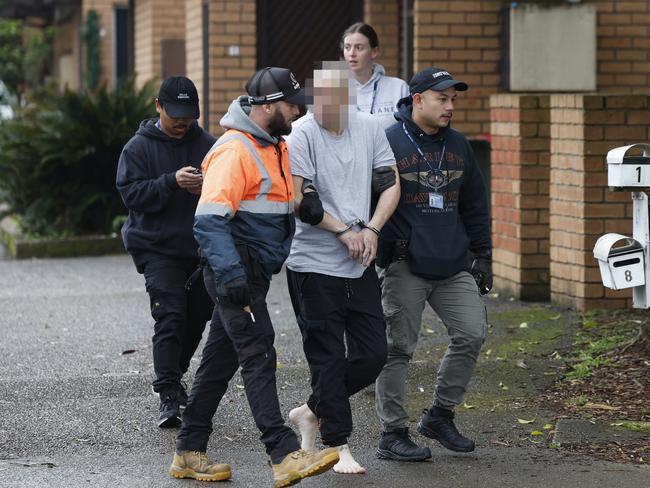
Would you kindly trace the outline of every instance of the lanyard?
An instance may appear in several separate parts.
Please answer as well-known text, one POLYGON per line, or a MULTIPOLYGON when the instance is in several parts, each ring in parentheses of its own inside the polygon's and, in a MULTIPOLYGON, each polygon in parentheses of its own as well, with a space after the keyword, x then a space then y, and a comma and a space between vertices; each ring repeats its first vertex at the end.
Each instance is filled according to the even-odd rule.
MULTIPOLYGON (((379 82, 381 78, 380 76, 375 82, 373 86, 373 93, 370 110, 368 113, 373 114, 377 91, 379 82)), ((361 110, 357 105, 357 110, 361 112, 361 110)))
POLYGON ((437 166, 434 170, 433 163, 423 152, 420 145, 416 142, 406 128, 405 123, 402 123, 402 127, 405 134, 413 145, 419 154, 425 161, 431 170, 435 175, 442 174, 441 167, 443 161, 445 156, 446 145, 443 139, 442 144, 440 158, 437 166))
POLYGON ((373 89, 373 94, 370 111, 370 114, 373 114, 377 91, 378 86, 380 78, 379 78, 375 81, 373 89))

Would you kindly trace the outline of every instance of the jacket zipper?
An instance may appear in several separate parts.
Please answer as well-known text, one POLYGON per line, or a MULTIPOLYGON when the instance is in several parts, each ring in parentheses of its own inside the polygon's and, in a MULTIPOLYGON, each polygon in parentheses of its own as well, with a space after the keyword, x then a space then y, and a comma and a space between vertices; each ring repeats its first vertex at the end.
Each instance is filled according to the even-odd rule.
POLYGON ((278 155, 279 167, 280 171, 283 181, 285 184, 285 192, 288 197, 292 197, 292 195, 289 195, 288 183, 287 183, 285 174, 283 169, 282 162, 282 152, 280 147, 279 144, 275 146, 278 155))

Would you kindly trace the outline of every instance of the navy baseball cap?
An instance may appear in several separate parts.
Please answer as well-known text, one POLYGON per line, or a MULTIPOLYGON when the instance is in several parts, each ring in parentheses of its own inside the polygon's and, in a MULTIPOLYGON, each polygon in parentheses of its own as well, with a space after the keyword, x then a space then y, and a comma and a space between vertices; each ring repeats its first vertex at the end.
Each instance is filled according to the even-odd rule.
POLYGON ((247 92, 249 96, 249 103, 252 105, 268 104, 280 101, 285 101, 292 104, 303 105, 306 103, 304 90, 289 69, 278 67, 266 67, 256 72, 247 82, 245 86, 247 92))
POLYGON ((158 99, 163 106, 167 115, 173 118, 185 118, 198 119, 200 115, 198 94, 194 83, 188 78, 181 76, 174 76, 164 80, 159 89, 158 99))
POLYGON ((459 91, 464 91, 468 89, 468 85, 464 82, 454 80, 451 74, 445 70, 433 67, 421 71, 414 75, 409 84, 409 90, 411 94, 420 93, 430 89, 437 91, 443 91, 454 86, 459 91))

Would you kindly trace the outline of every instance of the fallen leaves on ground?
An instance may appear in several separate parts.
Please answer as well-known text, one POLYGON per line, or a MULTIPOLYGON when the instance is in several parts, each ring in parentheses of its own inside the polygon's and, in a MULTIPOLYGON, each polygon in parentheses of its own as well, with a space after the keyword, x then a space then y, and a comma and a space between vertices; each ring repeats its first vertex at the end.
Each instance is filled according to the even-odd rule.
POLYGON ((596 458, 614 462, 623 463, 641 464, 650 465, 650 450, 646 442, 635 442, 630 441, 623 443, 613 442, 602 444, 585 444, 563 447, 561 448, 573 452, 588 455, 596 458))
MULTIPOLYGON (((622 425, 621 419, 633 422, 650 422, 650 405, 648 401, 650 394, 650 341, 644 341, 611 350, 605 355, 612 360, 608 363, 594 368, 590 377, 559 382, 550 390, 533 400, 537 405, 555 412, 559 418, 585 418, 622 425), (589 399, 583 403, 570 401, 579 397, 589 399)), ((614 462, 650 465, 650 448, 647 442, 630 441, 601 444, 583 444, 571 446, 562 446, 562 449, 614 462)), ((589 321, 586 328, 595 327, 589 321)), ((561 357, 558 352, 557 358, 561 357)))

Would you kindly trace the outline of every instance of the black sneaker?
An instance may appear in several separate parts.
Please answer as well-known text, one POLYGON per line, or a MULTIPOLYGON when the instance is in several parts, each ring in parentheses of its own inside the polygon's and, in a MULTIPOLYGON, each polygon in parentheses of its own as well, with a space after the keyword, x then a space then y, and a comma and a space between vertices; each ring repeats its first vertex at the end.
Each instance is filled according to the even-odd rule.
POLYGON ((181 423, 181 419, 179 395, 177 391, 160 392, 160 414, 158 423, 158 427, 163 428, 170 428, 179 426, 181 423))
POLYGON ((475 442, 461 435, 453 422, 454 414, 452 411, 440 408, 434 407, 429 410, 424 410, 424 414, 417 426, 417 431, 421 434, 432 439, 436 440, 448 449, 458 452, 470 452, 475 450, 475 442))
POLYGON ((423 461, 432 457, 429 447, 420 447, 413 442, 410 438, 408 428, 403 428, 388 432, 382 432, 380 442, 376 452, 377 457, 381 459, 416 462, 423 461))
MULTIPOLYGON (((178 396, 180 409, 181 411, 185 409, 188 401, 187 384, 182 380, 179 386, 179 391, 178 396)), ((154 396, 160 397, 160 394, 154 390, 153 385, 151 388, 154 396)))

